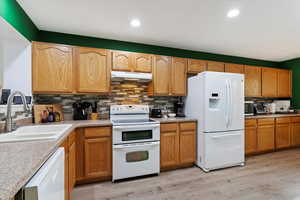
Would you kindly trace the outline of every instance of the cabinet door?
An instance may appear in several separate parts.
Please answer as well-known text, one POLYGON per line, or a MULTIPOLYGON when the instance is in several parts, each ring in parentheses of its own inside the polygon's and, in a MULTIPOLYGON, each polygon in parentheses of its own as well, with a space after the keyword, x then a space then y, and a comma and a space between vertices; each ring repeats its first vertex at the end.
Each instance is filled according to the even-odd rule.
POLYGON ((112 172, 111 161, 112 163, 112 148, 111 137, 103 137, 101 138, 85 139, 85 173, 86 177, 91 178, 97 178, 102 177, 111 176, 112 172))
POLYGON ((277 69, 269 68, 262 68, 262 96, 265 97, 276 97, 277 95, 277 80, 278 82, 277 73, 277 69))
POLYGON ((172 95, 177 96, 185 96, 186 94, 187 76, 187 59, 183 58, 172 58, 172 81, 171 86, 172 90, 171 91, 172 95))
POLYGON ((225 67, 224 63, 220 62, 218 62, 208 61, 207 66, 207 71, 208 71, 224 72, 225 71, 225 67))
POLYGON ((291 97, 292 95, 292 81, 291 83, 292 78, 292 76, 291 78, 292 72, 289 70, 278 70, 278 97, 291 97))
POLYGON ((276 149, 278 149, 287 148, 291 146, 291 127, 289 123, 285 124, 277 124, 276 127, 276 140, 275 138, 276 144, 276 149))
POLYGON ((69 148, 69 193, 71 194, 72 191, 75 185, 76 179, 76 146, 75 141, 69 148))
POLYGON ((194 163, 196 159, 196 132, 195 130, 191 130, 189 131, 181 131, 180 134, 180 164, 185 164, 194 163))
POLYGON ((258 126, 257 131, 258 136, 257 139, 257 147, 259 152, 270 151, 275 149, 275 129, 274 125, 265 125, 263 126, 258 126))
POLYGON ((73 91, 73 54, 73 48, 70 46, 54 44, 44 43, 40 43, 34 42, 32 48, 32 69, 33 93, 69 93, 73 91))
POLYGON ((133 55, 133 61, 134 71, 139 72, 147 73, 151 73, 152 72, 153 60, 153 56, 149 54, 135 53, 133 55))
POLYGON ((291 140, 292 146, 300 146, 300 123, 294 123, 292 126, 292 134, 291 138, 292 136, 291 140))
POLYGON ((174 167, 178 165, 179 161, 179 135, 177 130, 174 131, 164 132, 161 133, 160 144, 160 164, 161 168, 163 168, 174 167))
POLYGON ((261 97, 261 68, 259 67, 249 66, 245 66, 244 73, 245 71, 245 96, 248 97, 261 97))
POLYGON ((257 152, 257 128, 256 126, 252 126, 250 127, 246 127, 245 130, 245 154, 247 155, 252 154, 257 152))
POLYGON ((87 48, 80 47, 76 48, 77 70, 78 77, 77 78, 77 91, 82 93, 86 92, 95 93, 108 93, 110 89, 110 63, 107 50, 103 49, 87 48))
POLYGON ((225 63, 225 72, 234 73, 244 74, 244 65, 229 63, 225 63))
POLYGON ((132 53, 123 51, 112 51, 112 70, 117 71, 131 71, 133 70, 132 61, 132 53))
POLYGON ((201 60, 192 59, 188 59, 188 73, 193 73, 195 74, 200 73, 204 71, 206 71, 207 67, 207 61, 201 60))
POLYGON ((166 96, 170 94, 170 85, 171 65, 171 57, 161 56, 155 56, 154 59, 153 79, 153 83, 154 95, 159 95, 166 96))

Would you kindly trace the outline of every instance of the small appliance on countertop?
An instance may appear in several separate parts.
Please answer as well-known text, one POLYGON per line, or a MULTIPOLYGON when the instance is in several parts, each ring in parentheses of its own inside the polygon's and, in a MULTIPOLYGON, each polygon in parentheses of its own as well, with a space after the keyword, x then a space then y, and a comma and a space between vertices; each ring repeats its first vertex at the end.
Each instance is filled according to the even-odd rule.
POLYGON ((176 116, 177 117, 185 117, 184 110, 184 102, 183 97, 179 97, 177 102, 174 103, 174 108, 176 116))
POLYGON ((277 100, 275 101, 274 101, 276 109, 276 113, 289 113, 291 104, 290 100, 277 100))
POLYGON ((254 114, 257 115, 263 115, 268 114, 267 109, 264 102, 258 102, 254 103, 254 114))
POLYGON ((162 118, 162 109, 154 108, 152 109, 151 110, 151 115, 149 115, 153 118, 162 118))
POLYGON ((245 101, 244 105, 245 109, 244 107, 245 111, 245 116, 253 116, 254 114, 254 101, 245 101))
POLYGON ((92 112, 92 104, 88 102, 84 102, 80 103, 74 103, 73 106, 73 120, 88 120, 89 114, 93 113, 92 112))

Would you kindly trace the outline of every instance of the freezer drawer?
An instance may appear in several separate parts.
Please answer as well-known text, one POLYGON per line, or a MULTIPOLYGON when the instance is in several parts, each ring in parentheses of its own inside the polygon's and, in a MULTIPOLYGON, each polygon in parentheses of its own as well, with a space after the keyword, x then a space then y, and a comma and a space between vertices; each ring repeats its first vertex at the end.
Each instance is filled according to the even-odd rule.
POLYGON ((204 137, 204 152, 203 159, 204 168, 208 170, 216 169, 226 167, 233 166, 244 163, 244 130, 240 131, 225 132, 211 133, 205 133, 203 139, 204 137))

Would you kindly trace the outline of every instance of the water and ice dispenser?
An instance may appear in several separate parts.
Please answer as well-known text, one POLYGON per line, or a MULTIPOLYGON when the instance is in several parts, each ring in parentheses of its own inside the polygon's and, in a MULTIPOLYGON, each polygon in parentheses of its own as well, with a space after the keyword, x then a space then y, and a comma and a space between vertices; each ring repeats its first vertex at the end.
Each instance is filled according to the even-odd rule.
POLYGON ((210 97, 209 98, 209 108, 212 109, 217 109, 219 107, 220 101, 220 94, 218 93, 211 93, 210 97))

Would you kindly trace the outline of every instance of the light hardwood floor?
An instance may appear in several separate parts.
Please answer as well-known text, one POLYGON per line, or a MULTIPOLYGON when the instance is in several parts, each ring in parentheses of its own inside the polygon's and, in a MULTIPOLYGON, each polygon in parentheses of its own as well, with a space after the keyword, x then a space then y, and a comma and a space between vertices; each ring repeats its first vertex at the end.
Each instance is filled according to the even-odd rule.
POLYGON ((80 186, 75 188, 73 195, 73 200, 167 200, 221 200, 225 199, 252 200, 282 200, 289 199, 293 200, 300 199, 300 149, 295 149, 251 157, 247 159, 245 167, 237 167, 205 173, 196 167, 160 173, 160 176, 133 180, 114 184, 107 182, 80 186))

